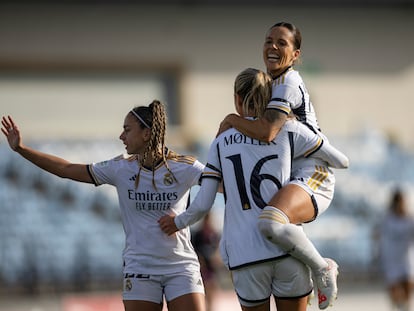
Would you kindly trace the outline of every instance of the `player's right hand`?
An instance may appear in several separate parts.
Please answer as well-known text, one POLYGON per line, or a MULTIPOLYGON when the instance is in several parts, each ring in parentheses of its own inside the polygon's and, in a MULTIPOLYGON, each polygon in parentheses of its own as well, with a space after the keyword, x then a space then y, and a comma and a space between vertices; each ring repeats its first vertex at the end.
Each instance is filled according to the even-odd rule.
POLYGON ((10 146, 12 150, 17 151, 17 150, 21 145, 22 141, 20 133, 18 127, 10 116, 3 116, 1 122, 2 126, 1 130, 7 139, 10 146))

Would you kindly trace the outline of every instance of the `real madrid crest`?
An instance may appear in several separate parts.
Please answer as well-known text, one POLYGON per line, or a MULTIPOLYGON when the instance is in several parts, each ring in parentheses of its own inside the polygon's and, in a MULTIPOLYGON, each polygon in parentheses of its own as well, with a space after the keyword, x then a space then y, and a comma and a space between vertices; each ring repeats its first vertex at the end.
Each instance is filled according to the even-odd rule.
POLYGON ((172 185, 174 181, 174 179, 171 173, 166 173, 164 176, 164 184, 167 186, 172 185))
POLYGON ((132 287, 132 283, 130 279, 129 278, 125 280, 125 290, 127 291, 131 291, 132 287))

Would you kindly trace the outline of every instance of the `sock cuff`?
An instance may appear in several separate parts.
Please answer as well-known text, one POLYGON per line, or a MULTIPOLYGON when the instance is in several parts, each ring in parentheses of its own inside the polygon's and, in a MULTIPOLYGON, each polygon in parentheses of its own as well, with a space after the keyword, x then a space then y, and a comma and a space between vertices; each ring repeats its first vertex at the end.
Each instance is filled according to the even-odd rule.
POLYGON ((290 223, 290 221, 288 217, 284 212, 277 208, 272 206, 266 206, 259 217, 261 219, 267 219, 273 221, 275 221, 279 223, 286 224, 290 223))

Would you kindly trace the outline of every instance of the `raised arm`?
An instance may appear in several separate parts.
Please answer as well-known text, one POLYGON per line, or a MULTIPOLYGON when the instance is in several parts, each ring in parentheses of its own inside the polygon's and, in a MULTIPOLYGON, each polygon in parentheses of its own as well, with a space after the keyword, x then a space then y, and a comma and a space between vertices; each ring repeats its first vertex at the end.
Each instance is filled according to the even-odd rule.
POLYGON ((10 116, 3 116, 1 122, 2 126, 1 131, 5 136, 9 144, 10 148, 35 165, 44 170, 63 178, 68 178, 77 181, 88 183, 93 183, 93 181, 87 170, 87 165, 83 164, 74 164, 56 156, 40 152, 24 145, 20 131, 17 125, 10 116))
POLYGON ((226 130, 232 127, 236 128, 237 130, 250 137, 252 137, 261 141, 268 142, 272 141, 279 131, 287 119, 287 115, 279 111, 272 109, 267 109, 262 117, 254 120, 249 120, 242 117, 236 114, 228 114, 225 118, 221 123, 217 136, 226 130))

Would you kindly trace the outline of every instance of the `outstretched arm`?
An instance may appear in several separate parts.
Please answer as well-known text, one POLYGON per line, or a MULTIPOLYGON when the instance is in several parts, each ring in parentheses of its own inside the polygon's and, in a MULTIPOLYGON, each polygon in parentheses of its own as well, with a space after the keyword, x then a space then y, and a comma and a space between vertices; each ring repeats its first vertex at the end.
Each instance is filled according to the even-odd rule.
POLYGON ((283 113, 273 109, 267 109, 262 117, 254 120, 249 120, 242 117, 236 114, 231 114, 227 115, 221 123, 217 136, 226 130, 232 127, 236 128, 238 130, 247 136, 252 137, 261 141, 269 142, 273 140, 283 125, 287 118, 287 115, 283 113))
POLYGON ((20 131, 17 125, 10 116, 3 116, 1 122, 2 126, 1 131, 5 136, 9 144, 10 148, 35 165, 44 170, 63 178, 68 178, 77 181, 89 183, 93 183, 93 181, 87 170, 87 165, 83 164, 74 164, 56 156, 40 152, 24 145, 20 131))
POLYGON ((330 167, 340 169, 345 169, 349 167, 349 161, 348 157, 339 150, 333 146, 326 140, 325 140, 322 146, 318 151, 314 153, 314 156, 319 158, 327 162, 330 167))

